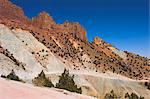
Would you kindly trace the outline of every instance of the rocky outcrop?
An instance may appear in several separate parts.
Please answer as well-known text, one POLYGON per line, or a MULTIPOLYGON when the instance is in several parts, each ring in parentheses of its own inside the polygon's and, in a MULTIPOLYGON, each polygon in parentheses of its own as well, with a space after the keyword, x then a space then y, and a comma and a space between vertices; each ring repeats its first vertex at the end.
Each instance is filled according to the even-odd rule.
POLYGON ((39 14, 39 15, 35 17, 32 18, 32 25, 41 29, 49 29, 54 28, 56 24, 52 17, 47 13, 46 12, 42 12, 40 13, 39 14))
POLYGON ((86 31, 85 30, 79 23, 71 22, 64 22, 66 23, 59 25, 61 24, 56 24, 56 23, 51 16, 47 13, 43 11, 44 12, 39 13, 39 15, 35 17, 32 18, 32 20, 29 20, 24 14, 23 10, 19 7, 11 3, 10 1, 6 0, 1 0, 0 3, 0 23, 4 24, 11 28, 21 28, 23 29, 32 31, 37 32, 41 31, 42 32, 46 32, 44 31, 57 33, 59 32, 63 32, 61 31, 68 33, 69 35, 73 35, 73 36, 78 38, 82 40, 83 41, 87 41, 86 35, 86 31))
MULTIPOLYGON (((45 12, 40 13, 38 16, 33 18, 32 21, 28 20, 26 16, 24 16, 22 9, 14 5, 10 2, 7 0, 0 0, 1 4, 0 18, 2 19, 0 22, 1 23, 5 25, 11 29, 16 28, 25 29, 31 33, 38 41, 42 43, 54 54, 58 57, 66 64, 70 64, 74 69, 78 70, 82 68, 83 69, 87 68, 91 70, 91 69, 97 72, 104 72, 109 70, 131 78, 141 79, 145 78, 148 73, 149 69, 144 69, 147 65, 142 59, 142 67, 137 67, 139 71, 143 71, 143 68, 145 72, 143 75, 143 73, 139 75, 135 75, 131 66, 132 66, 132 62, 128 61, 129 59, 126 61, 127 55, 126 57, 127 54, 117 49, 110 44, 98 37, 95 38, 93 43, 92 44, 87 42, 86 33, 85 29, 78 23, 70 22, 65 22, 62 24, 56 24, 52 17, 48 14, 45 12), (6 14, 5 12, 7 12, 7 16, 6 14), (129 69, 129 71, 126 70, 129 69)), ((45 63, 39 63, 44 64, 45 67, 45 63)), ((137 66, 139 66, 138 63, 137 66)))
POLYGON ((75 38, 78 38, 82 40, 83 41, 87 41, 86 35, 86 31, 79 23, 75 22, 67 22, 67 21, 62 24, 56 24, 56 23, 53 19, 49 14, 45 12, 41 12, 37 17, 33 17, 32 20, 32 25, 33 27, 37 27, 41 29, 47 30, 51 32, 54 32, 54 34, 59 33, 64 33, 70 35, 71 35, 75 38))
POLYGON ((113 89, 118 89, 118 91, 124 92, 124 88, 131 92, 136 91, 136 93, 142 94, 148 97, 146 89, 136 81, 142 82, 142 80, 148 80, 150 73, 149 62, 148 64, 149 59, 130 53, 121 51, 114 47, 110 44, 106 42, 102 39, 98 37, 95 38, 93 43, 89 43, 86 37, 86 31, 79 23, 69 22, 65 22, 62 24, 57 24, 50 15, 45 12, 40 13, 37 17, 34 17, 31 21, 26 17, 24 15, 22 9, 14 5, 6 0, 1 0, 0 6, 2 9, 0 12, 0 70, 0 74, 7 74, 13 69, 19 77, 23 80, 30 83, 33 78, 43 70, 44 70, 46 74, 52 81, 54 83, 58 82, 59 75, 63 72, 64 68, 69 69, 71 74, 75 75, 75 81, 82 89, 83 94, 87 94, 93 96, 100 97, 106 93, 113 89), (4 49, 7 49, 7 53, 4 53, 4 49), (18 65, 18 63, 23 63, 23 65, 18 65), (18 12, 18 15, 13 14, 18 12), (103 91, 103 88, 108 89, 103 91), (142 91, 137 90, 142 88, 142 91), (8 17, 7 15, 5 12, 8 12, 8 17), (134 83, 136 85, 133 87, 134 83), (10 5, 10 8, 7 6, 10 5))
POLYGON ((79 38, 83 41, 87 41, 86 32, 86 31, 80 24, 76 22, 77 23, 73 22, 66 22, 68 21, 65 22, 62 24, 63 28, 65 31, 63 31, 71 34, 76 38, 79 38))
MULTIPOLYGON (((77 52, 77 54, 83 54, 76 56, 72 57, 70 56, 76 54, 74 53, 69 52, 66 55, 68 49, 58 49, 59 47, 56 42, 58 41, 53 38, 51 38, 50 43, 48 44, 53 45, 48 48, 43 44, 36 39, 34 37, 29 31, 19 29, 15 29, 11 30, 5 26, 4 25, 0 25, 0 38, 1 46, 3 49, 7 49, 8 52, 9 50, 9 56, 5 53, 1 52, 0 55, 0 75, 5 74, 3 75, 7 75, 11 72, 12 68, 19 77, 20 78, 26 82, 31 82, 33 78, 37 76, 42 70, 44 70, 46 74, 51 80, 55 85, 59 81, 59 77, 65 68, 69 69, 70 73, 70 74, 74 75, 75 83, 82 88, 82 93, 88 95, 94 96, 99 98, 102 99, 102 97, 112 89, 120 95, 119 91, 122 91, 121 95, 123 95, 127 92, 131 92, 136 91, 136 93, 145 97, 150 97, 146 94, 150 91, 146 91, 146 89, 138 82, 142 82, 143 81, 138 81, 127 78, 128 74, 132 74, 134 72, 132 71, 129 72, 127 71, 123 73, 118 73, 123 69, 128 70, 127 66, 123 66, 114 62, 108 62, 109 58, 102 54, 101 53, 102 57, 98 56, 94 56, 96 57, 90 59, 85 53, 85 49, 87 45, 80 49, 81 51, 82 52, 77 52), (17 59, 18 61, 23 63, 24 69, 21 65, 17 65, 14 59, 17 59), (66 53, 64 54, 60 52, 61 50, 66 51, 66 53), (104 89, 106 90, 101 90, 102 87, 106 88, 104 89), (99 57, 100 61, 97 60, 97 57, 99 57), (111 72, 111 69, 116 71, 113 71, 114 73, 111 72), (122 85, 123 86, 126 90, 122 89, 122 85), (86 67, 81 67, 85 64, 86 67), (80 62, 77 62, 79 58, 80 62), (106 73, 102 73, 103 70, 106 73), (83 63, 83 65, 82 64, 80 65, 79 63, 83 63), (102 63, 98 64, 100 63, 98 62, 104 62, 102 63), (100 59, 100 58, 104 58, 105 59, 100 59), (132 86, 135 85, 134 87, 132 86)), ((89 48, 90 52, 92 56, 93 55, 93 51, 89 48)), ((71 44, 70 46, 71 50, 73 50, 73 46, 71 44)), ((145 72, 148 76, 148 72, 143 71, 141 72, 145 72)), ((139 70, 145 70, 140 68, 139 68, 139 70)), ((83 45, 85 43, 80 43, 80 45, 82 44, 83 45)))
POLYGON ((95 48, 100 51, 104 53, 109 57, 115 59, 113 60, 118 60, 121 58, 115 53, 114 52, 118 50, 115 48, 110 44, 106 42, 102 39, 98 37, 95 37, 93 43, 92 43, 95 48))
POLYGON ((23 24, 30 24, 30 23, 29 19, 25 16, 23 11, 22 8, 19 7, 11 3, 10 1, 6 0, 0 0, 0 22, 4 23, 8 25, 13 24, 12 22, 20 23, 20 25, 23 24))
POLYGON ((94 43, 96 44, 100 44, 103 40, 97 36, 94 38, 94 43))
POLYGON ((97 35, 94 39, 94 42, 93 43, 98 45, 102 45, 104 47, 112 47, 112 45, 106 42, 102 39, 99 37, 97 35))
MULTIPOLYGON (((130 53, 126 51, 122 51, 114 47, 106 42, 100 38, 99 37, 95 37, 93 44, 97 50, 98 50, 106 54, 113 62, 117 62, 118 65, 118 63, 125 68, 124 66, 127 66, 128 69, 126 69, 133 72, 133 73, 129 75, 136 78, 138 75, 138 79, 145 79, 145 78, 149 80, 150 79, 149 75, 150 69, 148 65, 148 61, 149 59, 145 57, 142 57, 138 55, 131 53, 130 53), (146 72, 149 74, 144 73, 146 72)), ((124 71, 119 71, 122 72, 124 71)))

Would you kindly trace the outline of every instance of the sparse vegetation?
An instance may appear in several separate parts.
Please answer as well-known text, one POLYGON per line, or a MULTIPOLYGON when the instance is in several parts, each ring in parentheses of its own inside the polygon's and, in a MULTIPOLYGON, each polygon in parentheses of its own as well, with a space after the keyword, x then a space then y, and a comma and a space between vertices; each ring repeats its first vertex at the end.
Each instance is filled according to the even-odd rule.
POLYGON ((119 97, 115 94, 113 90, 111 90, 111 92, 106 94, 104 98, 105 99, 120 99, 120 97, 119 97))
POLYGON ((145 86, 148 87, 146 88, 150 90, 150 82, 145 82, 145 86))
POLYGON ((11 74, 6 75, 8 76, 2 75, 1 76, 2 78, 6 78, 12 80, 19 81, 23 81, 20 79, 19 78, 15 73, 13 69, 10 73, 11 74))
POLYGON ((33 83, 37 86, 41 86, 50 87, 54 87, 54 86, 51 81, 47 78, 46 77, 46 76, 43 70, 42 70, 40 74, 39 74, 37 78, 36 76, 33 80, 33 83))
POLYGON ((134 93, 133 92, 130 96, 129 93, 126 93, 125 95, 125 99, 144 99, 144 97, 140 96, 140 97, 134 93))
POLYGON ((36 53, 32 52, 30 53, 34 54, 36 53))
POLYGON ((5 75, 1 75, 2 78, 6 78, 6 76, 5 75))
POLYGON ((78 88, 74 81, 74 75, 72 76, 69 75, 69 70, 66 70, 66 68, 60 77, 59 81, 56 85, 56 88, 64 89, 72 92, 80 93, 81 95, 82 91, 81 88, 82 87, 78 88))
MULTIPOLYGON (((130 93, 132 94, 126 93, 124 97, 124 99, 144 99, 144 97, 136 95, 135 93, 130 93)), ((111 92, 106 94, 104 98, 105 99, 121 99, 121 96, 117 96, 117 94, 115 94, 113 90, 111 92)))

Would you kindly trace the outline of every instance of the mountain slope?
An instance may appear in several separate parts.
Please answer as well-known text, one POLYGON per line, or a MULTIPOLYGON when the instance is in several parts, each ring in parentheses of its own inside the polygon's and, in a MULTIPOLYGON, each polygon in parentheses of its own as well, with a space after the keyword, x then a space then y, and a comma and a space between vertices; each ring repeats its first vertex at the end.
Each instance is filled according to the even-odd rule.
POLYGON ((147 99, 150 97, 150 91, 143 86, 144 82, 149 82, 150 78, 150 59, 134 54, 130 53, 126 51, 121 51, 105 41, 98 37, 97 36, 91 44, 86 37, 86 31, 79 23, 69 22, 65 22, 62 24, 57 24, 50 15, 45 12, 41 12, 38 16, 33 18, 30 20, 26 17, 21 9, 7 0, 1 0, 0 3, 0 59, 0 75, 4 74, 5 76, 11 72, 12 68, 18 76, 26 82, 32 83, 32 79, 38 75, 43 69, 47 76, 55 84, 58 82, 59 76, 65 69, 69 69, 70 73, 71 74, 75 75, 75 80, 76 84, 82 88, 82 94, 94 96, 99 98, 103 98, 105 94, 113 90, 119 95, 123 97, 126 92, 132 93, 133 92, 139 95, 139 96, 143 96, 147 99), (8 14, 7 16, 6 11, 8 14))
POLYGON ((83 94, 99 97, 104 97, 104 95, 113 89, 113 90, 117 92, 123 97, 126 92, 135 92, 146 97, 149 97, 148 92, 149 94, 149 91, 141 85, 142 81, 139 81, 133 80, 129 78, 106 71, 105 72, 105 73, 100 72, 96 72, 90 69, 86 69, 79 68, 81 69, 76 70, 73 68, 68 64, 67 65, 63 63, 61 59, 60 59, 52 53, 51 54, 50 49, 47 48, 41 43, 37 40, 27 31, 19 29, 10 30, 10 29, 3 25, 0 25, 0 35, 1 46, 4 51, 1 54, 1 63, 0 67, 1 72, 0 73, 6 75, 10 73, 12 69, 13 69, 20 78, 27 82, 31 83, 32 79, 38 75, 42 70, 44 70, 49 78, 51 79, 54 84, 58 82, 59 76, 63 71, 65 68, 69 69, 71 74, 75 75, 75 80, 76 84, 82 88, 83 94), (116 90, 125 90, 120 93, 116 90), (106 90, 101 90, 102 86, 106 90), (18 64, 14 63, 17 62, 14 60, 17 60, 18 64), (104 86, 107 86, 106 89, 104 86))

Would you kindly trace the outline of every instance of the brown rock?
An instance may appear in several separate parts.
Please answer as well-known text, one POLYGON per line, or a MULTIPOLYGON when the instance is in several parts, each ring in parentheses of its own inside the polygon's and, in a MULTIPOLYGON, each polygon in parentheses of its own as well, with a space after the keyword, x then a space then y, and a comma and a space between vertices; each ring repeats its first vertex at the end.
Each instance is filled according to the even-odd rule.
POLYGON ((106 42, 102 39, 97 36, 94 38, 94 42, 93 43, 98 45, 102 45, 100 46, 107 48, 108 47, 112 47, 112 45, 106 42))
POLYGON ((64 24, 62 24, 64 27, 65 31, 73 34, 73 36, 79 38, 83 41, 87 41, 86 32, 86 30, 77 22, 64 22, 64 24))
POLYGON ((86 35, 86 31, 85 30, 79 23, 71 22, 64 22, 64 24, 56 24, 52 17, 47 13, 46 12, 42 12, 37 16, 32 18, 32 21, 29 20, 24 14, 23 10, 19 7, 11 3, 10 1, 6 0, 0 0, 0 23, 4 24, 11 28, 13 27, 18 28, 20 28, 28 30, 28 29, 35 32, 39 32, 40 31, 42 33, 46 31, 51 33, 53 32, 54 34, 59 33, 67 33, 73 35, 73 37, 76 37, 82 40, 83 41, 87 41, 86 35))
POLYGON ((103 42, 103 40, 97 36, 94 38, 94 43, 97 44, 101 44, 99 43, 103 42))
MULTIPOLYGON (((56 55, 65 57, 64 60, 70 62, 71 59, 74 63, 73 65, 76 70, 81 68, 78 67, 85 65, 83 64, 89 64, 84 66, 88 66, 90 67, 85 67, 90 69, 92 68, 96 70, 96 72, 103 71, 112 71, 119 74, 132 78, 141 79, 145 78, 144 79, 149 77, 149 71, 150 71, 149 67, 148 60, 137 55, 133 55, 129 53, 125 52, 127 56, 127 60, 125 59, 123 60, 119 55, 114 53, 114 50, 112 50, 112 45, 102 40, 101 38, 97 37, 94 39, 94 43, 88 43, 82 42, 79 40, 86 41, 87 41, 86 34, 86 30, 78 23, 70 22, 66 22, 62 24, 56 24, 52 17, 50 16, 45 12, 40 13, 37 17, 34 17, 31 22, 24 14, 24 13, 20 7, 18 7, 7 0, 0 0, 0 23, 2 23, 10 27, 16 27, 18 28, 30 30, 33 35, 39 42, 43 43, 46 47, 50 49, 52 53, 56 55), (90 59, 83 59, 83 54, 85 57, 87 54, 90 59), (75 49, 74 45, 78 46, 75 49), (82 65, 80 64, 78 63, 82 63, 82 65), (79 38, 77 39, 74 38, 79 38)), ((0 52, 2 52, 2 49, 0 49, 0 52)))
POLYGON ((42 29, 49 29, 55 26, 56 24, 52 17, 47 13, 46 12, 43 12, 39 13, 40 14, 36 17, 32 18, 32 25, 38 27, 42 29))
MULTIPOLYGON (((6 19, 10 21, 17 22, 24 24, 25 22, 25 24, 29 24, 30 23, 29 20, 24 14, 23 10, 19 7, 11 3, 10 1, 6 0, 0 0, 0 20, 4 20, 7 21, 4 19, 6 19)), ((8 22, 4 22, 6 23, 8 22)))

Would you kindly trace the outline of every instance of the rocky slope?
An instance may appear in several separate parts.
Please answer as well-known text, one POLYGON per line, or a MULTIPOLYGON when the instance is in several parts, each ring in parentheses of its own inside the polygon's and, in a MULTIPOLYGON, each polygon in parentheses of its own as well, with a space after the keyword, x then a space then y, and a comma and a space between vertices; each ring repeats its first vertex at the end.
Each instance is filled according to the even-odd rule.
POLYGON ((24 14, 21 8, 13 4, 7 0, 0 0, 0 75, 2 74, 6 75, 10 73, 12 68, 18 76, 26 82, 32 83, 32 79, 36 76, 43 70, 52 81, 55 85, 57 81, 58 83, 58 78, 65 68, 69 69, 71 74, 75 75, 75 80, 76 84, 82 88, 82 93, 88 95, 94 96, 99 98, 103 98, 105 94, 113 90, 123 97, 127 91, 130 93, 134 92, 148 99, 150 98, 150 91, 142 84, 146 81, 149 82, 150 78, 150 59, 134 54, 130 53, 126 51, 121 51, 106 42, 97 36, 92 43, 88 42, 86 35, 86 30, 78 23, 69 22, 65 22, 62 24, 57 24, 50 15, 45 12, 41 12, 37 17, 33 17, 32 20, 28 19, 24 14))

